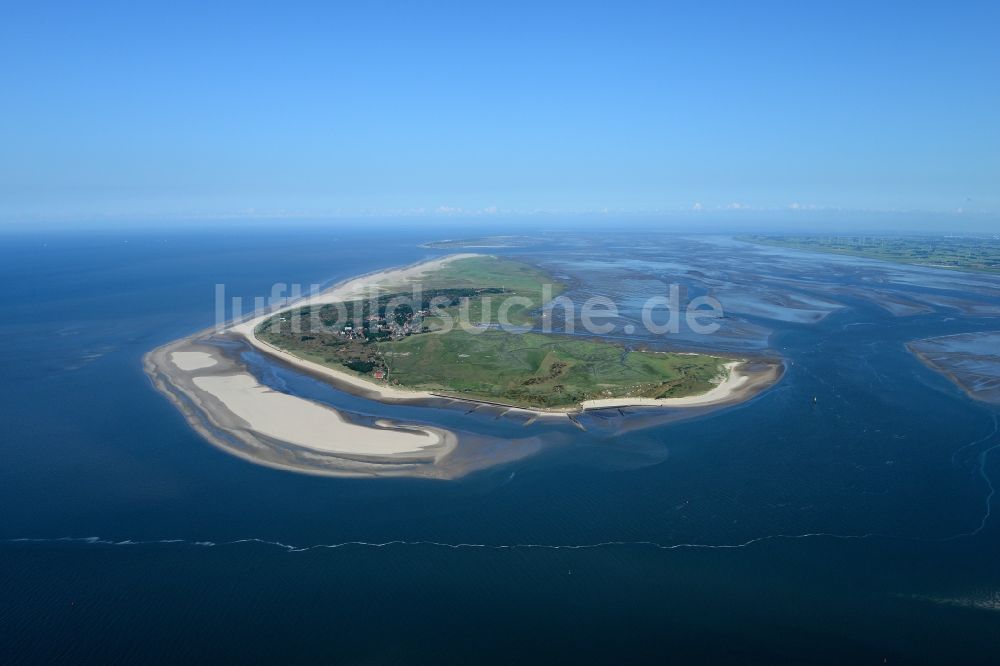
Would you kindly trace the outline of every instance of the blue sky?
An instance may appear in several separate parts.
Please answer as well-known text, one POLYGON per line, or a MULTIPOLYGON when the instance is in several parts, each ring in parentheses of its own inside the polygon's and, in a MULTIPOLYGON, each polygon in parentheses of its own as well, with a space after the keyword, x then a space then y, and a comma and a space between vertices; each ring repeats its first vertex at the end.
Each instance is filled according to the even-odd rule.
POLYGON ((1000 216, 1000 3, 784 2, 672 3, 295 3, 9 3, 0 22, 0 221, 395 215, 486 215, 594 212, 653 215, 727 211, 913 212, 960 225, 991 226, 1000 216))

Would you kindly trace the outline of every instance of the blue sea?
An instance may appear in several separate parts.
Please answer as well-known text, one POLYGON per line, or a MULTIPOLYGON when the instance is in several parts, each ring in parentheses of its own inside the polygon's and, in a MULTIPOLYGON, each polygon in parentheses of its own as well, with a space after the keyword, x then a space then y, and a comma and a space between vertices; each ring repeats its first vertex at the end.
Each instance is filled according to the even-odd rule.
MULTIPOLYGON (((622 432, 595 426, 586 433, 559 433, 561 444, 531 458, 452 481, 324 478, 260 467, 214 448, 196 434, 142 373, 142 357, 149 349, 215 324, 215 284, 250 302, 279 282, 309 286, 448 253, 419 246, 462 230, 372 229, 359 227, 22 233, 0 237, 2 363, 0 452, 0 663, 82 662, 395 663, 627 662, 686 663, 996 663, 1000 657, 1000 533, 992 482, 1000 479, 998 408, 976 401, 913 357, 903 343, 924 337, 999 329, 1000 319, 948 310, 898 317, 856 295, 868 274, 845 280, 838 307, 818 321, 768 318, 760 305, 716 343, 722 349, 775 353, 787 362, 780 384, 748 403, 682 421, 622 432)), ((648 271, 635 260, 638 245, 651 257, 650 232, 622 230, 611 239, 582 232, 572 242, 557 232, 532 246, 491 251, 527 256, 579 278, 595 268, 586 262, 598 247, 638 280, 648 271)), ((251 355, 246 360, 272 385, 365 413, 421 419, 420 407, 389 407, 342 394, 285 368, 266 368, 251 355)), ((480 419, 474 427, 523 438, 526 426, 480 419)), ((460 424, 478 417, 440 410, 422 418, 460 424)))

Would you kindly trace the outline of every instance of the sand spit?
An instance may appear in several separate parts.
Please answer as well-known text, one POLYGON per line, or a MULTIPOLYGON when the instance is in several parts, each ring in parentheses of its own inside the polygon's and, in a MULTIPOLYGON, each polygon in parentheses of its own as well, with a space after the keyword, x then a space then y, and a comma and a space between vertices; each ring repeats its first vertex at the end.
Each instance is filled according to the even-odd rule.
POLYGON ((185 416, 192 427, 214 445, 232 454, 267 466, 315 474, 339 476, 421 476, 437 478, 454 478, 468 472, 468 456, 453 457, 457 441, 456 434, 440 428, 381 419, 378 424, 364 422, 373 420, 341 412, 321 403, 274 390, 262 384, 248 370, 231 338, 206 334, 173 342, 146 354, 144 366, 155 387, 172 401, 185 416), (212 364, 192 371, 182 370, 174 362, 175 354, 201 353, 211 358, 212 364))
POLYGON ((325 452, 367 455, 390 455, 402 453, 419 453, 422 449, 438 445, 443 439, 430 430, 402 430, 369 428, 346 422, 337 411, 318 403, 275 391, 259 384, 249 372, 230 375, 197 377, 192 380, 198 388, 218 398, 236 416, 246 421, 251 429, 261 434, 307 448, 325 452))
MULTIPOLYGON (((252 335, 253 329, 263 318, 274 314, 274 310, 218 331, 210 329, 152 350, 144 357, 144 367, 155 388, 168 397, 185 416, 192 427, 214 445, 234 455, 267 466, 312 474, 336 476, 404 476, 448 479, 460 477, 473 471, 532 455, 542 444, 536 436, 505 440, 461 432, 462 448, 457 447, 460 433, 433 426, 351 414, 311 400, 271 389, 252 375, 240 355, 249 344, 290 366, 350 392, 391 402, 416 399, 421 404, 450 404, 456 402, 413 391, 396 391, 387 386, 378 393, 372 383, 304 361, 282 351, 265 346, 252 335)), ((370 296, 370 289, 402 285, 453 260, 475 255, 459 254, 400 269, 393 269, 346 281, 318 295, 284 306, 293 307, 370 296)))

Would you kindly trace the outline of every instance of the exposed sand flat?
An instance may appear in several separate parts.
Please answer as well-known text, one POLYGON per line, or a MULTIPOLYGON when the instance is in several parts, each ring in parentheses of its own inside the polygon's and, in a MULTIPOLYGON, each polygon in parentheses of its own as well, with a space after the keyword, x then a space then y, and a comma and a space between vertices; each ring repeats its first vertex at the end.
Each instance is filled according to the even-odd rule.
POLYGON ((192 381, 200 389, 213 395, 233 414, 248 423, 251 429, 264 435, 299 446, 325 452, 371 455, 388 455, 417 452, 440 443, 442 438, 431 432, 417 429, 409 430, 377 429, 348 423, 333 409, 312 401, 275 391, 258 383, 251 374, 242 373, 233 375, 196 377, 192 381))
POLYGON ((200 352, 188 351, 186 352, 172 352, 170 355, 171 362, 180 369, 186 371, 193 371, 211 367, 217 365, 216 359, 210 354, 206 352, 200 352))
POLYGON ((711 405, 726 402, 735 398, 740 390, 747 386, 750 379, 749 375, 740 373, 735 369, 742 363, 737 361, 725 364, 726 374, 719 384, 705 393, 696 395, 682 397, 657 399, 653 398, 615 398, 587 400, 581 403, 582 409, 590 409, 639 406, 679 407, 711 405))

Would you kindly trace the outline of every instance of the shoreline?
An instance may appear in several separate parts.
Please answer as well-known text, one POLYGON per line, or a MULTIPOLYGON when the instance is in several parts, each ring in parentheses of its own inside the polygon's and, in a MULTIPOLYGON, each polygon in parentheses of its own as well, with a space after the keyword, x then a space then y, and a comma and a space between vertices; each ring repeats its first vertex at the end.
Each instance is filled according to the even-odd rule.
POLYGON ((386 269, 343 281, 316 295, 290 303, 227 328, 225 332, 237 335, 263 354, 322 379, 331 381, 335 388, 341 388, 345 385, 358 389, 366 396, 385 402, 418 401, 440 398, 521 410, 538 416, 576 414, 592 409, 639 407, 699 407, 727 404, 742 400, 742 387, 761 384, 757 374, 740 372, 739 367, 748 363, 747 359, 731 360, 725 364, 726 376, 717 386, 705 393, 674 398, 624 398, 590 399, 569 407, 547 408, 531 407, 450 394, 446 392, 434 392, 387 385, 366 379, 352 373, 302 358, 259 339, 255 334, 256 326, 268 318, 289 310, 311 305, 341 302, 348 298, 364 297, 371 289, 387 286, 387 277, 410 279, 439 268, 455 260, 484 255, 472 253, 458 253, 400 268, 386 269))
POLYGON ((680 407, 695 406, 703 406, 723 403, 730 399, 742 387, 750 381, 750 375, 737 372, 738 366, 742 365, 745 361, 731 361, 724 364, 725 376, 714 387, 705 393, 671 398, 614 398, 585 400, 580 405, 581 409, 594 409, 642 406, 680 407))
POLYGON ((381 419, 375 424, 361 423, 346 413, 319 402, 273 390, 259 382, 237 358, 205 337, 179 339, 145 354, 143 366, 155 389, 166 396, 198 434, 218 448, 243 459, 274 468, 327 476, 419 476, 451 478, 446 470, 437 466, 457 448, 457 435, 445 428, 381 419), (215 362, 194 372, 181 370, 172 356, 195 353, 210 357, 215 362), (274 416, 286 417, 289 406, 301 418, 274 420, 274 416), (230 386, 205 386, 206 381, 226 381, 230 386), (260 421, 261 408, 267 422, 260 421))
POLYGON ((733 360, 726 363, 727 375, 716 386, 705 393, 671 398, 649 398, 637 397, 589 399, 572 406, 547 408, 524 406, 493 400, 480 399, 475 397, 381 385, 363 378, 301 358, 258 339, 251 339, 241 334, 240 338, 265 355, 312 376, 328 382, 336 388, 384 402, 397 404, 404 402, 419 403, 435 399, 442 399, 528 412, 536 416, 570 415, 596 409, 638 407, 701 407, 726 404, 741 401, 741 397, 747 390, 761 385, 761 373, 739 368, 753 363, 747 359, 733 360))

